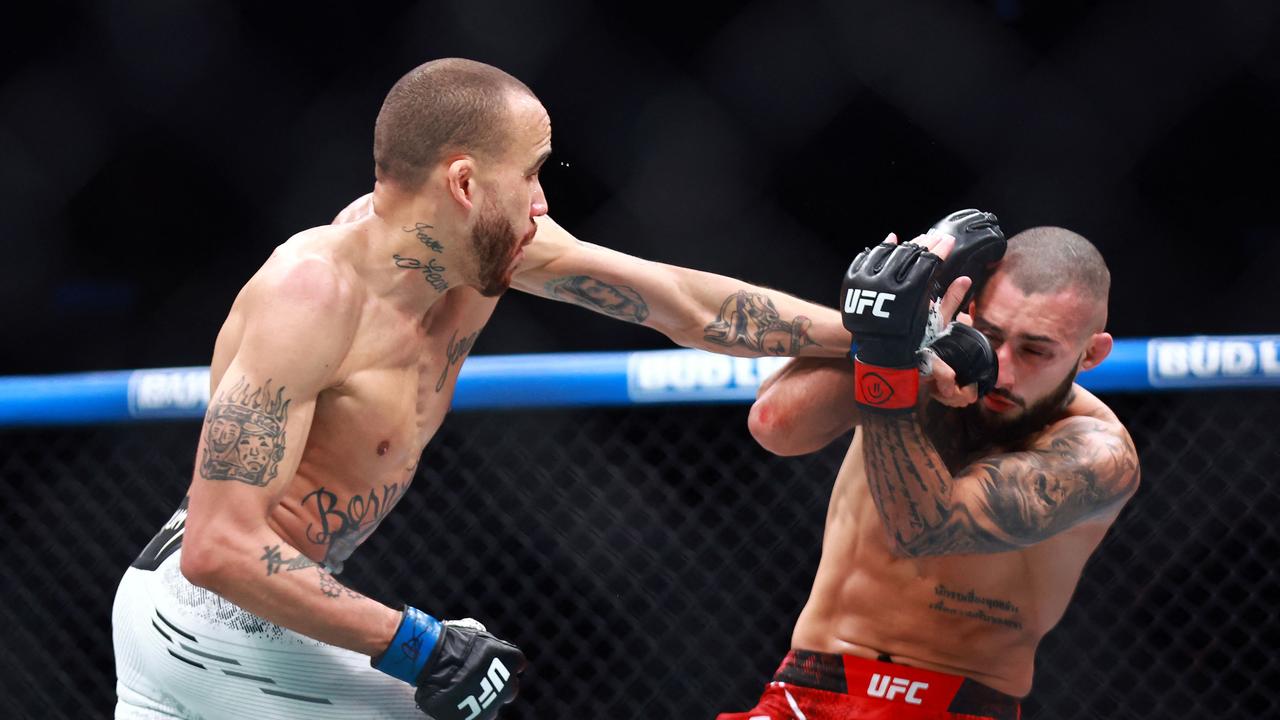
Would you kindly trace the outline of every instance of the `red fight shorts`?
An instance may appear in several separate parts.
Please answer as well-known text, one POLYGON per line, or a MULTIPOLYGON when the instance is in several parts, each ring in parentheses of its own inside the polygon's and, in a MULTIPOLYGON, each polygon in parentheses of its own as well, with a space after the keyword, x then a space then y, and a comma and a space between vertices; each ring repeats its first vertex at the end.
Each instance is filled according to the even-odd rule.
POLYGON ((1018 720, 1020 713, 1019 699, 966 678, 902 665, 841 655, 792 650, 784 660, 756 707, 748 712, 720 714, 716 720, 1018 720))

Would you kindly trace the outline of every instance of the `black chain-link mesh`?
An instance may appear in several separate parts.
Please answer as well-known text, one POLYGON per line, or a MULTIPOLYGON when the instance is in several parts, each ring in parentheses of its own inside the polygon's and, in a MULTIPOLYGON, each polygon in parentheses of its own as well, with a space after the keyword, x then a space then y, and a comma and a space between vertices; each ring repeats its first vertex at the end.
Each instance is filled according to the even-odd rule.
MULTIPOLYGON (((404 600, 442 616, 475 616, 525 648, 532 662, 519 699, 505 718, 711 718, 720 711, 749 709, 782 656, 816 569, 826 502, 845 442, 805 459, 773 458, 753 443, 745 428, 745 406, 466 414, 453 415, 426 451, 417 482, 382 528, 347 564, 346 582, 383 601, 404 600)), ((1278 716, 1280 583, 1274 564, 1280 555, 1280 490, 1270 484, 1280 463, 1280 394, 1272 392, 1121 396, 1110 399, 1134 434, 1142 456, 1145 483, 1095 557, 1062 624, 1044 641, 1026 717, 1036 720, 1278 716)), ((181 499, 191 469, 197 430, 191 423, 4 432, 0 437, 3 500, 0 504, 0 619, 5 631, 0 667, 0 717, 109 717, 115 700, 109 609, 120 573, 181 499)))

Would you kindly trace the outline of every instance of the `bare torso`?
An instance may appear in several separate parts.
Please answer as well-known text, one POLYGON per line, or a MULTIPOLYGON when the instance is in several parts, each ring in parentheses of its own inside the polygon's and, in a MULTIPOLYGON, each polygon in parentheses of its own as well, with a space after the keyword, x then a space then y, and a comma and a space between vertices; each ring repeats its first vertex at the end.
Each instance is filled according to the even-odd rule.
MULTIPOLYGON (((827 515, 821 560, 811 595, 797 622, 791 645, 796 648, 873 658, 887 654, 895 662, 965 676, 1011 695, 1022 696, 1030 691, 1035 650, 1042 637, 1061 619, 1084 566, 1119 510, 1020 550, 1000 553, 909 558, 892 553, 889 538, 869 490, 864 465, 862 429, 858 429, 837 477, 827 515)), ((1118 420, 1096 397, 1078 388, 1067 414, 1087 414, 1117 424, 1118 420)))
MULTIPOLYGON (((496 305, 497 298, 486 298, 470 287, 449 288, 422 316, 409 315, 369 289, 350 260, 362 244, 360 223, 350 223, 307 230, 276 250, 267 264, 293 262, 300 256, 325 258, 347 276, 363 301, 359 321, 350 349, 336 374, 339 382, 320 392, 304 452, 295 476, 269 514, 268 525, 305 556, 336 569, 368 537, 408 489, 423 451, 440 426, 452 400, 459 369, 496 305)), ((242 292, 219 334, 211 367, 211 385, 216 388, 241 343, 245 312, 263 312, 262 308, 244 307, 253 293, 242 292)))

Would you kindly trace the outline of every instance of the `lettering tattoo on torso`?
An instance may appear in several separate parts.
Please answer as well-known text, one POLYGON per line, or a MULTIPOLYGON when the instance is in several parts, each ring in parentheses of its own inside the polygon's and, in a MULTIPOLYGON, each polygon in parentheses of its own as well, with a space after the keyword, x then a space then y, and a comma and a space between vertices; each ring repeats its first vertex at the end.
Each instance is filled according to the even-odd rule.
POLYGON ((304 496, 300 503, 304 510, 314 512, 316 519, 306 527, 305 536, 308 541, 326 547, 325 557, 327 565, 338 566, 372 532, 395 505, 409 485, 410 480, 400 483, 385 484, 380 488, 370 488, 366 494, 353 494, 342 504, 338 495, 322 486, 304 496))
POLYGON ((798 315, 791 321, 783 320, 771 299, 763 294, 744 291, 738 291, 724 300, 716 320, 704 328, 704 340, 724 346, 742 345, 754 351, 774 356, 795 355, 804 347, 819 345, 808 335, 812 322, 808 317, 798 315))
POLYGON ((209 406, 205 420, 204 444, 199 470, 200 476, 207 480, 232 480, 259 487, 267 485, 277 475, 277 467, 285 452, 285 428, 290 400, 285 398, 283 385, 273 390, 269 377, 261 387, 253 388, 243 376, 236 384, 219 394, 209 406))
POLYGON ((478 337, 478 330, 464 337, 460 340, 456 340, 458 332, 456 329, 451 336, 446 348, 446 364, 435 386, 435 392, 439 393, 443 390, 450 371, 455 365, 460 365, 473 347, 478 337))
POLYGON ((1014 602, 978 595, 973 588, 962 593, 939 583, 933 591, 938 600, 928 606, 930 610, 948 615, 973 619, 984 623, 1016 630, 1023 629, 1019 608, 1014 602))

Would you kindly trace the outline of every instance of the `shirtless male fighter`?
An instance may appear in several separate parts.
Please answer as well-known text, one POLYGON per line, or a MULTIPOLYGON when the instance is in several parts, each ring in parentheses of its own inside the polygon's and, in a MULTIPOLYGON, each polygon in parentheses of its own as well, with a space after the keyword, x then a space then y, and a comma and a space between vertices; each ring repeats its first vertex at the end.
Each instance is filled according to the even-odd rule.
MULTIPOLYGON (((538 172, 551 152, 549 116, 529 88, 497 68, 461 59, 443 59, 415 68, 392 88, 375 123, 375 191, 348 206, 331 225, 303 231, 278 247, 240 292, 216 340, 211 366, 211 400, 202 428, 188 498, 123 577, 112 614, 119 691, 116 718, 398 718, 428 715, 439 720, 491 719, 515 694, 524 656, 473 621, 443 622, 413 607, 391 608, 341 585, 334 574, 405 493, 423 451, 448 410, 460 367, 507 286, 577 304, 657 329, 681 345, 740 355, 841 355, 850 338, 836 311, 716 275, 653 263, 578 241, 549 219, 538 172)), ((509 628, 520 618, 499 618, 509 628)))
MULTIPOLYGON (((1096 367, 1113 346, 1105 327, 1110 274, 1094 245, 1075 233, 1056 227, 1032 228, 1010 239, 1004 258, 970 307, 973 327, 985 336, 999 361, 980 400, 978 384, 956 383, 954 368, 935 360, 925 379, 916 364, 932 274, 957 276, 945 263, 951 250, 993 240, 999 228, 987 214, 942 221, 950 235, 928 234, 900 247, 894 238, 858 256, 845 279, 843 309, 855 343, 855 373, 846 361, 795 359, 763 384, 749 419, 751 432, 764 447, 782 456, 812 452, 857 426, 832 492, 817 577, 792 634, 792 647, 755 710, 720 715, 718 720, 1016 718, 1032 683, 1034 654, 1041 638, 1061 619, 1086 561, 1139 483, 1135 446, 1113 411, 1073 381, 1078 371, 1096 367)), ((941 316, 950 319, 971 284, 961 276, 942 299, 941 316)))

